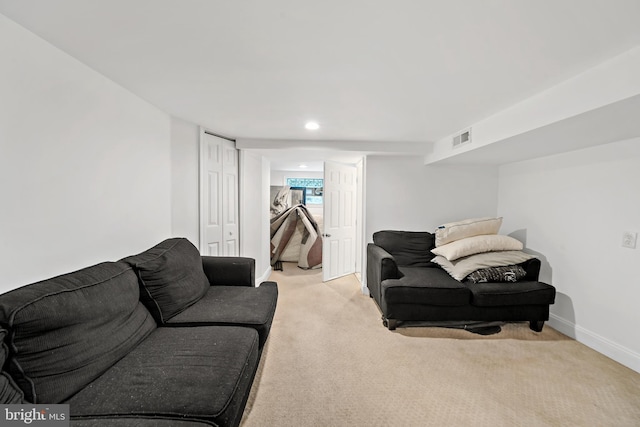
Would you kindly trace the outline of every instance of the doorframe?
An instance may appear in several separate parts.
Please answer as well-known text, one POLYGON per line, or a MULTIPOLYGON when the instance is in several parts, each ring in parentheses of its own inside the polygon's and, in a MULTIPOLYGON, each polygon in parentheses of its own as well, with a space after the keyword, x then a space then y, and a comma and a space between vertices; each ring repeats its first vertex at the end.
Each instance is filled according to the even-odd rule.
POLYGON ((199 234, 199 250, 201 254, 205 253, 203 246, 206 239, 205 234, 204 218, 206 217, 205 206, 205 198, 204 194, 205 186, 205 171, 204 162, 205 157, 204 136, 206 131, 201 125, 199 128, 199 146, 198 161, 199 169, 198 173, 199 181, 198 197, 199 205, 199 218, 198 222, 199 234))
POLYGON ((357 247, 356 260, 356 276, 359 280, 361 284, 361 290, 363 294, 367 295, 369 294, 366 282, 367 254, 366 248, 368 243, 366 232, 366 174, 367 156, 365 154, 356 165, 357 173, 357 182, 356 225, 356 240, 360 243, 357 247))
MULTIPOLYGON (((357 191, 356 216, 356 276, 362 284, 362 292, 366 295, 368 292, 366 285, 366 246, 368 242, 366 234, 366 175, 367 155, 363 153, 358 162, 355 163, 357 170, 357 178, 358 182, 357 191)), ((271 185, 271 173, 273 169, 270 164, 269 171, 269 181, 266 186, 268 189, 271 185)), ((323 156, 318 156, 317 161, 332 161, 323 156)), ((268 159, 268 156, 261 154, 264 158, 268 159)), ((242 227, 242 220, 239 225, 242 227)), ((246 202, 241 201, 241 205, 246 202)), ((267 213, 267 222, 269 217, 267 213)), ((244 200, 241 195, 241 200, 244 200)))

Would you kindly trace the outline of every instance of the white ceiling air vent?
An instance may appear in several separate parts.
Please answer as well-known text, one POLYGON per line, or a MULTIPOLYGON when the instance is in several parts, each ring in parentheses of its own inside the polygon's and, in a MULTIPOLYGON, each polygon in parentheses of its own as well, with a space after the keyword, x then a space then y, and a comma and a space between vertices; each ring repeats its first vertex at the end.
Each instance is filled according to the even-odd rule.
POLYGON ((455 148, 468 144, 471 142, 471 128, 470 128, 454 135, 452 141, 452 147, 455 148))

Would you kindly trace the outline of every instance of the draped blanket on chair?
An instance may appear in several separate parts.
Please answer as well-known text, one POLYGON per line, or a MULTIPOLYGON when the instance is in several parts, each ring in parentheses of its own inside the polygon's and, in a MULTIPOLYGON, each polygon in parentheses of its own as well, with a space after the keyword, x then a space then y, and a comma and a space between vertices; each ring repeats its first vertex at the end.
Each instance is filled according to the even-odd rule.
POLYGON ((271 219, 270 233, 271 239, 271 266, 275 265, 279 261, 293 261, 298 263, 298 267, 305 269, 320 268, 322 261, 322 239, 320 235, 319 227, 317 223, 304 205, 296 205, 282 212, 271 219))

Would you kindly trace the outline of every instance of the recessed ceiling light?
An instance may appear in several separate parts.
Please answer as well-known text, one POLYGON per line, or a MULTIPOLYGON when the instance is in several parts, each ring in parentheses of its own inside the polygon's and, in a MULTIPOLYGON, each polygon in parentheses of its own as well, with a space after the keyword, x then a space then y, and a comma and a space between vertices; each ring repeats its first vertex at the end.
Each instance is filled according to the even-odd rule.
POLYGON ((301 164, 300 163, 299 168, 304 168, 302 169, 309 167, 305 164, 301 164))
POLYGON ((318 123, 313 121, 310 121, 305 124, 305 128, 308 130, 316 130, 320 127, 318 123))

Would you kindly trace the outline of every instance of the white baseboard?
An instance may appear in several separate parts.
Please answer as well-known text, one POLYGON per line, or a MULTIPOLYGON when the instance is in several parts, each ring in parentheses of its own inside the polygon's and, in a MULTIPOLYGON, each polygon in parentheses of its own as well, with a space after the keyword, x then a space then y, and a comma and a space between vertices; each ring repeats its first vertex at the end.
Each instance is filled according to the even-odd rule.
POLYGON ((266 270, 260 277, 256 277, 256 281, 255 286, 258 287, 263 281, 267 281, 270 276, 272 272, 272 268, 270 265, 266 270))
POLYGON ((604 355, 625 366, 635 371, 640 373, 640 355, 636 352, 610 340, 554 314, 550 314, 549 326, 604 355))

